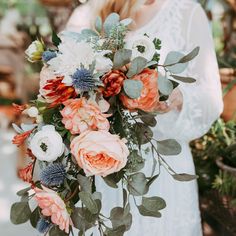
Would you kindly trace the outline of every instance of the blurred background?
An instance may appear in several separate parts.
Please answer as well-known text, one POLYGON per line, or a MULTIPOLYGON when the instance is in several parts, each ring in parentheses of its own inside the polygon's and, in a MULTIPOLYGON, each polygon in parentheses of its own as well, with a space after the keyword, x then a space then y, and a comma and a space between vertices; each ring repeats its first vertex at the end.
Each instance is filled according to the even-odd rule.
MULTIPOLYGON (((17 199, 15 192, 25 186, 17 177, 18 170, 24 166, 24 148, 18 149, 10 143, 15 132, 10 128, 12 122, 20 122, 11 105, 12 103, 23 104, 37 96, 38 90, 39 72, 42 65, 29 63, 25 60, 24 51, 34 39, 41 38, 47 43, 51 40, 51 31, 60 32, 64 27, 74 9, 80 4, 77 0, 0 0, 0 157, 1 161, 0 170, 0 235, 9 236, 24 235, 32 235, 30 231, 30 224, 18 226, 12 225, 9 221, 10 206, 17 199)), ((236 114, 236 0, 199 0, 207 13, 214 37, 216 51, 220 68, 221 78, 225 107, 221 119, 215 122, 208 134, 200 139, 193 141, 191 145, 199 178, 200 202, 205 236, 231 236, 236 235, 236 114)))

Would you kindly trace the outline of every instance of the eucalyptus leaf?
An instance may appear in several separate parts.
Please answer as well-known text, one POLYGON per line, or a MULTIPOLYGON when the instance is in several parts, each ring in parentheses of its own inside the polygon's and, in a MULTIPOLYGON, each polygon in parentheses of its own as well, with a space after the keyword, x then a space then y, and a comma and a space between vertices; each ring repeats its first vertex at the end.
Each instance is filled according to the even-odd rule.
POLYGON ((40 212, 39 207, 36 207, 36 208, 32 213, 30 217, 30 222, 33 228, 36 228, 38 222, 40 218, 40 212))
POLYGON ((127 74, 128 77, 130 78, 137 74, 139 74, 146 66, 148 61, 146 61, 148 60, 142 57, 137 57, 133 59, 130 66, 129 70, 127 74))
POLYGON ((112 209, 110 213, 110 219, 112 223, 112 227, 115 228, 117 228, 123 225, 125 226, 126 230, 126 231, 130 229, 132 222, 132 214, 131 216, 130 212, 126 212, 123 208, 119 207, 116 207, 112 209))
POLYGON ((144 159, 138 154, 137 150, 135 150, 131 152, 128 158, 128 162, 126 168, 126 172, 129 173, 134 173, 140 171, 142 168, 143 170, 144 164, 144 159))
POLYGON ((158 82, 158 88, 160 92, 164 95, 168 95, 167 96, 171 94, 174 88, 173 83, 169 80, 168 79, 168 78, 163 76, 160 74, 159 73, 158 82))
POLYGON ((166 139, 168 140, 157 141, 157 149, 160 154, 169 156, 173 155, 177 155, 181 153, 182 149, 181 146, 176 140, 172 139, 166 139))
POLYGON ((164 64, 169 71, 174 74, 179 74, 181 73, 187 68, 188 64, 189 63, 179 63, 179 62, 184 56, 185 55, 179 52, 173 51, 169 53, 168 54, 164 63, 164 64))
POLYGON ((147 113, 142 115, 141 114, 140 118, 145 124, 149 126, 154 127, 156 126, 157 122, 155 118, 156 117, 150 114, 147 113))
POLYGON ((138 206, 139 213, 144 216, 154 217, 159 218, 161 217, 161 213, 159 211, 155 212, 147 210, 143 205, 139 205, 141 206, 138 206))
POLYGON ((126 227, 123 225, 115 229, 111 229, 107 228, 105 234, 107 236, 123 236, 126 230, 126 227))
POLYGON ((82 191, 82 192, 79 193, 79 196, 82 202, 88 209, 92 214, 97 214, 99 211, 98 207, 95 201, 90 193, 82 191))
POLYGON ((17 225, 18 224, 22 224, 26 222, 30 219, 31 213, 31 211, 28 202, 16 202, 18 203, 14 203, 11 208, 10 218, 12 223, 17 225))
POLYGON ((114 60, 113 65, 114 69, 118 69, 129 63, 130 63, 132 54, 132 50, 126 49, 121 49, 117 51, 114 56, 114 60))
POLYGON ((138 141, 138 144, 141 145, 148 143, 149 141, 153 136, 153 132, 152 132, 151 128, 144 124, 140 122, 136 122, 138 123, 135 123, 133 127, 138 141))
POLYGON ((58 226, 54 226, 50 229, 49 234, 49 236, 67 236, 70 235, 64 232, 65 231, 60 230, 58 226))
POLYGON ((102 20, 100 16, 99 15, 96 19, 95 24, 95 28, 97 32, 101 33, 102 29, 102 20))
POLYGON ((116 13, 111 13, 106 19, 104 23, 104 28, 106 35, 109 35, 112 28, 116 27, 119 23, 120 19, 120 16, 116 13))
POLYGON ((183 57, 179 60, 179 63, 184 63, 188 62, 192 60, 199 54, 200 48, 201 47, 197 47, 193 49, 190 53, 183 57))
POLYGON ((136 173, 130 176, 129 175, 128 181, 128 185, 127 185, 129 193, 135 196, 140 196, 144 195, 148 192, 149 188, 148 188, 146 176, 143 173, 139 172, 140 173, 136 173))
POLYGON ((77 179, 80 185, 82 191, 88 192, 91 193, 92 189, 92 184, 89 178, 85 176, 78 174, 77 179))
POLYGON ((173 178, 178 181, 185 182, 191 181, 197 179, 198 177, 199 176, 193 175, 183 173, 181 174, 176 174, 172 175, 173 178))
POLYGON ((17 195, 20 196, 28 195, 28 191, 32 188, 31 187, 27 187, 27 188, 21 190, 17 192, 17 195))
POLYGON ((133 21, 134 20, 130 18, 126 18, 126 19, 120 21, 120 23, 126 26, 130 25, 133 21))
POLYGON ((138 99, 141 95, 142 90, 143 88, 143 84, 142 82, 138 80, 126 79, 124 82, 123 87, 126 95, 132 99, 138 99))
POLYGON ((191 77, 184 77, 175 75, 171 75, 173 78, 179 81, 186 83, 192 83, 196 82, 196 79, 195 79, 191 77))
POLYGON ((94 30, 88 29, 83 29, 81 32, 81 33, 84 37, 89 38, 99 37, 99 36, 94 30))
POLYGON ((146 67, 150 67, 157 66, 158 65, 157 61, 151 61, 147 63, 146 67))

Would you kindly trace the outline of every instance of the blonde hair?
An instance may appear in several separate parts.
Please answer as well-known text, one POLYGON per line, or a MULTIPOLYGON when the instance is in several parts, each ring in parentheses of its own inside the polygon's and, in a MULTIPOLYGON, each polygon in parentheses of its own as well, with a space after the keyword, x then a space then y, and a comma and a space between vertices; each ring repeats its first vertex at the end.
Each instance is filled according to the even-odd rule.
POLYGON ((130 18, 132 18, 139 7, 143 4, 144 4, 145 0, 91 0, 91 6, 96 8, 95 10, 95 14, 101 16, 102 20, 104 21, 108 15, 112 13, 113 12, 117 13, 120 15, 121 19, 130 18))

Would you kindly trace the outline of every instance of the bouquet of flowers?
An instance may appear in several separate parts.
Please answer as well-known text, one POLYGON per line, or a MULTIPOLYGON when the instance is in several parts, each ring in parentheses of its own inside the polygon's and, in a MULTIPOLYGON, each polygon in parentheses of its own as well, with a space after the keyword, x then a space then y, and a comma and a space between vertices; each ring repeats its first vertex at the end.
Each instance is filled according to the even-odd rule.
POLYGON ((200 52, 198 47, 188 54, 173 51, 168 54, 164 64, 159 64, 161 43, 159 39, 144 35, 132 38, 128 37, 128 26, 132 23, 131 19, 120 20, 119 14, 113 13, 103 22, 99 16, 95 23, 95 30, 85 29, 80 33, 66 32, 61 33, 60 37, 53 33, 52 39, 54 46, 47 48, 41 40, 34 41, 25 52, 31 62, 41 61, 43 66, 40 76, 40 87, 38 99, 26 105, 14 105, 17 110, 27 116, 32 120, 31 124, 12 125, 18 134, 13 138, 13 143, 19 146, 26 142, 28 147, 29 165, 19 171, 19 177, 31 185, 27 188, 20 191, 16 194, 21 197, 21 201, 14 203, 11 209, 11 221, 15 224, 25 223, 29 220, 33 227, 45 235, 73 235, 73 230, 77 229, 80 235, 85 235, 86 230, 97 226, 101 235, 122 235, 131 228, 132 216, 130 209, 130 201, 141 196, 142 200, 140 205, 136 204, 141 215, 152 217, 162 217, 160 212, 166 205, 164 199, 157 196, 145 197, 151 185, 159 176, 159 169, 161 165, 178 181, 190 181, 197 177, 184 173, 177 174, 166 162, 162 155, 178 155, 181 151, 181 146, 173 139, 157 141, 153 137, 152 127, 156 126, 155 116, 159 113, 160 108, 180 82, 191 83, 195 82, 194 78, 178 76, 187 68, 189 62, 200 52), (97 192, 95 180, 98 176, 102 177, 108 188, 123 188, 123 207, 114 206, 109 216, 103 216, 102 211, 102 192, 97 192), (152 174, 148 177, 142 171, 145 164, 143 156, 148 151, 153 158, 152 174), (29 206, 30 201, 36 202, 37 206, 32 210, 29 206), (165 74, 159 72, 160 67, 164 68, 165 74))

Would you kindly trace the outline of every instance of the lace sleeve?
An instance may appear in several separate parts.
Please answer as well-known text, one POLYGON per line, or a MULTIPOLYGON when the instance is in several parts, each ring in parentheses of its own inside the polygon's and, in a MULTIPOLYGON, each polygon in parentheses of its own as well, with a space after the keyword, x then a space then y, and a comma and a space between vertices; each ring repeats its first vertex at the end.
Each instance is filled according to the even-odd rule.
POLYGON ((208 21, 204 11, 203 10, 200 5, 197 5, 192 12, 189 22, 187 36, 188 51, 199 45, 200 47, 200 52, 197 58, 194 59, 190 64, 188 70, 187 75, 192 76, 198 80, 195 84, 181 84, 179 88, 183 95, 183 106, 180 114, 175 111, 168 113, 157 118, 162 133, 168 136, 168 138, 174 138, 179 140, 190 141, 203 135, 208 131, 212 124, 220 115, 223 109, 222 95, 220 83, 219 72, 214 47, 214 45, 208 21))

